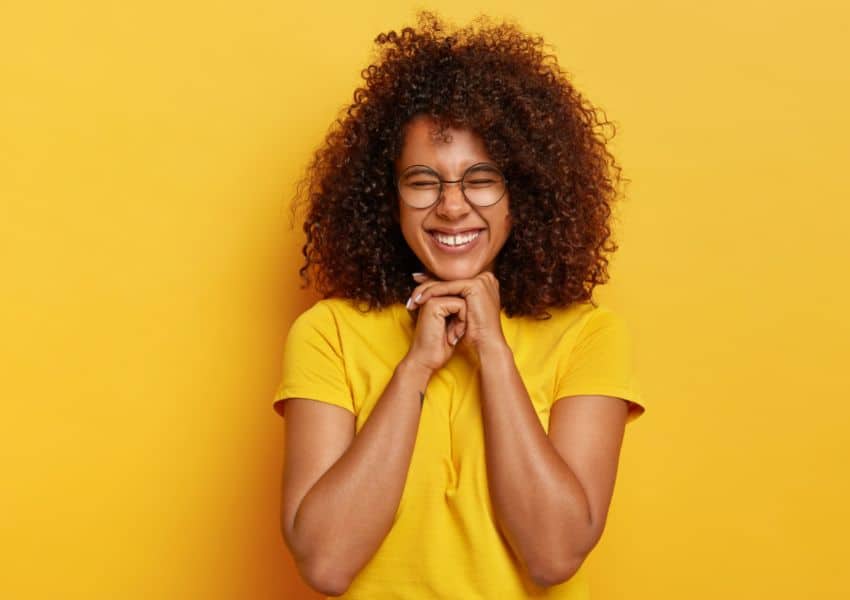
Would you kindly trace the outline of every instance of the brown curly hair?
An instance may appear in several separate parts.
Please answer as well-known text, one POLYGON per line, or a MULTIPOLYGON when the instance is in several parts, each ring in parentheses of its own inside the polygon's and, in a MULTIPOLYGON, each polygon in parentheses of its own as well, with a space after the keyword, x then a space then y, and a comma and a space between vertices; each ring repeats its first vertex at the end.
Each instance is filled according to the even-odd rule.
POLYGON ((423 270, 420 262, 407 245, 398 224, 398 202, 394 179, 394 162, 402 148, 405 126, 414 116, 427 115, 444 128, 468 128, 484 139, 485 148, 508 178, 513 228, 494 266, 505 314, 547 318, 546 309, 591 300, 593 287, 608 281, 606 253, 617 251, 608 222, 621 183, 620 168, 605 146, 616 128, 574 88, 541 37, 526 34, 514 24, 481 17, 465 28, 449 30, 434 13, 420 12, 417 27, 377 35, 378 60, 361 72, 366 85, 355 90, 353 101, 331 127, 322 146, 316 152, 295 195, 306 203, 304 265, 299 271, 305 287, 312 281, 323 296, 354 299, 367 310, 406 301, 414 285, 410 273, 423 270))

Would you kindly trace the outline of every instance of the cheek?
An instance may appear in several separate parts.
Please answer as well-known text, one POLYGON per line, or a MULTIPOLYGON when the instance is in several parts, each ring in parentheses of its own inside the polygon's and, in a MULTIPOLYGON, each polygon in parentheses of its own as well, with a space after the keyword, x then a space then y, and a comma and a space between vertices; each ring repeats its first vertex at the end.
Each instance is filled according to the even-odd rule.
POLYGON ((499 216, 494 224, 498 229, 497 238, 502 241, 506 240, 510 233, 513 226, 513 221, 512 217, 508 211, 505 211, 505 213, 499 216))

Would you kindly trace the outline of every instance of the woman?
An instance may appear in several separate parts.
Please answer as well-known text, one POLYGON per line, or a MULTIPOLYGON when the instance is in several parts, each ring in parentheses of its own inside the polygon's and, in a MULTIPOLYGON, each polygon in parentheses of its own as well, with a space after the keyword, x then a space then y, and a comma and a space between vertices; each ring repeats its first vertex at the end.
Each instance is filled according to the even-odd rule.
POLYGON ((287 423, 281 522, 283 536, 306 583, 322 593, 353 598, 588 598, 587 583, 580 566, 601 536, 610 503, 625 425, 645 410, 632 373, 628 332, 621 317, 591 300, 592 287, 607 280, 605 253, 615 251, 608 224, 620 174, 599 129, 607 124, 570 84, 539 38, 528 36, 512 25, 481 22, 449 33, 435 16, 423 12, 417 28, 379 35, 380 59, 363 71, 365 84, 316 155, 306 177, 305 264, 300 273, 325 296, 292 324, 285 348, 282 380, 273 406, 287 423))

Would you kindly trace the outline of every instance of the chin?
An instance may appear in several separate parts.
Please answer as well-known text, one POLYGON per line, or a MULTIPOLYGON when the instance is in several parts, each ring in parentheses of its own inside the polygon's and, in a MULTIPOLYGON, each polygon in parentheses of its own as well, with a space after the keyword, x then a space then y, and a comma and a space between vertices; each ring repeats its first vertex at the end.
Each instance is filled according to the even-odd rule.
POLYGON ((481 268, 458 265, 434 265, 428 269, 438 278, 445 281, 464 279, 473 279, 485 269, 481 268))

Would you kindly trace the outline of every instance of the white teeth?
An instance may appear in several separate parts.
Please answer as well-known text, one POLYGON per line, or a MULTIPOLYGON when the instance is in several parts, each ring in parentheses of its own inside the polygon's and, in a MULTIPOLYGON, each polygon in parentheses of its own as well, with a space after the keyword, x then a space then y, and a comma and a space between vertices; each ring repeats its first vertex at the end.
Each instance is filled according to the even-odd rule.
POLYGON ((477 238, 481 231, 476 231, 462 234, 450 235, 443 234, 435 231, 433 235, 440 243, 451 246, 460 246, 465 245, 477 238))

